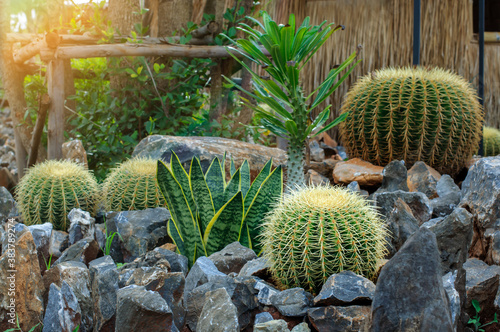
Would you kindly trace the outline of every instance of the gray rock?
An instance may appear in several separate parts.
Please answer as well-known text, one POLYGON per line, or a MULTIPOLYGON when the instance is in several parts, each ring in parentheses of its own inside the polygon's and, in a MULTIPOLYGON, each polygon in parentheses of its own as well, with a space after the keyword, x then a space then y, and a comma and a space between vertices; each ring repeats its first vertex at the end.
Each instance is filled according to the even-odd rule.
POLYGON ((72 290, 78 301, 81 311, 81 322, 79 330, 83 332, 92 331, 93 325, 93 311, 89 271, 83 263, 71 261, 61 263, 45 272, 43 279, 47 291, 52 284, 62 287, 65 282, 72 290))
POLYGON ((155 248, 155 249, 146 253, 146 254, 136 258, 133 262, 124 264, 121 268, 122 269, 145 267, 162 267, 168 264, 170 267, 168 272, 182 272, 186 276, 188 272, 188 261, 187 257, 178 254, 169 250, 161 248, 155 248))
POLYGON ((433 215, 436 217, 442 217, 446 216, 452 212, 455 207, 460 203, 461 195, 460 188, 456 185, 454 181, 449 175, 446 174, 441 176, 441 177, 437 183, 436 190, 439 197, 435 198, 431 200, 431 204, 433 208, 433 215))
POLYGON ((272 305, 272 300, 271 302, 272 297, 280 292, 280 291, 275 288, 266 282, 261 280, 259 280, 252 286, 257 290, 258 290, 257 298, 259 302, 260 303, 264 305, 272 305))
POLYGON ((408 172, 408 186, 411 191, 415 191, 423 193, 430 199, 437 197, 437 183, 441 176, 435 169, 427 165, 421 161, 417 161, 411 168, 408 172))
POLYGON ((408 192, 409 190, 407 182, 407 170, 405 165, 403 161, 394 160, 384 167, 384 169, 382 173, 383 177, 382 184, 376 192, 378 193, 385 192, 391 192, 395 191, 400 190, 408 192))
POLYGON ((319 143, 315 140, 312 140, 309 144, 310 153, 310 157, 311 161, 321 162, 322 161, 325 159, 325 154, 324 150, 320 147, 319 143))
POLYGON ((52 265, 55 266, 63 262, 68 261, 76 261, 81 262, 87 265, 90 262, 96 258, 100 250, 98 247, 97 243, 93 238, 87 237, 77 242, 66 249, 61 255, 52 265))
POLYGON ((437 217, 439 218, 434 218, 422 224, 420 227, 424 227, 429 228, 434 226, 444 220, 444 217, 437 217))
POLYGON ((100 248, 105 248, 106 242, 106 225, 104 224, 95 223, 95 232, 94 237, 96 240, 100 248))
POLYGON ((432 207, 428 198, 423 193, 417 192, 406 192, 399 190, 396 191, 374 194, 373 198, 376 202, 377 206, 380 207, 380 212, 383 216, 388 217, 390 213, 394 208, 396 202, 399 198, 406 203, 410 208, 414 217, 418 220, 420 225, 431 219, 432 213, 432 207))
POLYGON ((389 213, 388 217, 384 220, 390 233, 386 236, 387 243, 386 247, 388 251, 386 258, 391 258, 404 244, 411 235, 419 229, 419 221, 414 217, 410 208, 402 199, 398 198, 394 204, 394 208, 389 213))
POLYGON ((40 268, 42 275, 46 269, 46 265, 49 261, 50 254, 49 253, 50 241, 53 225, 50 223, 46 223, 39 225, 35 225, 27 226, 32 235, 36 246, 37 252, 40 268))
POLYGON ((16 204, 14 199, 10 193, 5 187, 1 186, 0 187, 0 224, 2 224, 7 221, 8 218, 11 218, 17 215, 18 213, 17 214, 16 204))
POLYGON ((305 183, 316 186, 321 185, 330 185, 330 180, 326 177, 311 169, 309 169, 306 174, 305 177, 305 183))
POLYGON ((371 281, 351 271, 343 271, 341 272, 330 276, 323 286, 319 294, 314 299, 314 306, 343 305, 348 305, 363 304, 367 305, 371 304, 375 290, 375 284, 371 281))
POLYGON ((368 191, 364 190, 361 190, 361 189, 357 181, 353 181, 347 185, 347 189, 355 193, 357 193, 361 195, 361 196, 368 197, 369 195, 368 191))
POLYGON ((471 317, 475 315, 475 311, 472 305, 472 300, 478 301, 481 308, 481 314, 485 317, 491 315, 495 312, 495 307, 494 303, 499 287, 499 282, 500 266, 488 266, 487 264, 480 260, 472 258, 467 260, 463 266, 466 271, 466 287, 467 297, 464 309, 471 317))
POLYGON ((342 160, 345 160, 349 157, 348 156, 346 152, 344 147, 342 146, 337 146, 336 149, 338 153, 338 154, 342 160))
POLYGON ((224 249, 209 256, 209 258, 215 265, 219 271, 223 273, 228 274, 232 272, 239 273, 241 269, 247 262, 257 258, 257 256, 253 250, 243 246, 239 242, 235 242, 226 246, 224 249))
POLYGON ((115 323, 117 303, 118 277, 118 272, 114 263, 110 256, 105 256, 90 262, 89 267, 92 289, 92 296, 94 312, 93 320, 94 322, 94 331, 99 331, 103 330, 112 331, 115 327, 115 323))
POLYGON ((275 295, 271 299, 272 305, 277 308, 280 313, 285 316, 305 316, 308 310, 313 304, 313 296, 309 293, 305 291, 301 288, 293 288, 282 291, 275 295))
POLYGON ((208 257, 203 256, 198 258, 186 277, 185 292, 185 299, 187 299, 187 295, 193 290, 197 287, 206 283, 210 281, 214 281, 226 279, 227 275, 219 271, 215 265, 208 257))
POLYGON ((268 322, 273 320, 274 319, 270 313, 268 312, 260 312, 262 313, 258 313, 255 317, 254 325, 258 325, 259 324, 268 322))
POLYGON ((52 230, 51 237, 50 235, 49 252, 49 256, 52 255, 52 261, 56 261, 69 246, 69 234, 63 231, 52 230))
POLYGON ((119 279, 118 284, 119 288, 122 288, 126 286, 134 273, 136 269, 137 268, 123 268, 123 266, 118 269, 119 275, 119 279))
POLYGON ((43 332, 61 332, 74 331, 81 323, 81 312, 78 300, 69 285, 63 280, 61 288, 52 283, 50 286, 49 297, 46 311, 43 323, 43 332))
POLYGON ((91 217, 89 212, 84 211, 78 208, 74 208, 68 213, 68 218, 70 222, 70 226, 68 231, 69 235, 69 245, 72 245, 78 241, 84 238, 89 237, 93 238, 95 235, 95 219, 91 217))
POLYGON ((256 324, 254 327, 254 332, 291 332, 289 331, 287 322, 281 319, 277 320, 272 320, 264 323, 256 324))
POLYGON ((170 214, 168 210, 164 208, 155 208, 136 211, 110 212, 106 214, 106 221, 108 229, 108 234, 119 233, 123 241, 116 235, 113 241, 110 254, 116 262, 131 262, 138 257, 145 254, 153 249, 166 243, 169 238, 167 230, 167 222, 170 218, 170 214))
POLYGON ((332 306, 327 307, 313 308, 309 309, 307 313, 310 321, 313 326, 317 331, 322 332, 368 332, 370 327, 371 317, 371 310, 370 306, 348 306, 346 307, 332 306))
POLYGON ((114 331, 126 332, 145 331, 143 332, 170 331, 178 331, 173 322, 173 315, 166 301, 156 292, 146 290, 144 287, 132 285, 121 289, 117 291, 116 327, 114 331))
POLYGON ((426 228, 421 228, 412 235, 398 252, 382 269, 378 279, 372 306, 372 332, 381 331, 387 332, 394 331, 453 331, 448 301, 443 285, 441 275, 441 261, 435 234, 426 228))
POLYGON ((484 238, 487 243, 489 243, 489 249, 488 254, 489 256, 485 259, 489 262, 491 262, 499 266, 500 262, 500 230, 487 229, 484 234, 484 238))
POLYGON ((269 275, 269 266, 270 266, 266 258, 262 257, 258 258, 250 261, 245 264, 240 271, 239 276, 253 276, 258 277, 264 279, 269 275))
POLYGON ((225 332, 240 331, 239 327, 237 310, 225 288, 221 288, 216 290, 207 292, 206 295, 206 300, 201 313, 197 326, 197 332, 225 332))
POLYGON ((441 265, 443 273, 447 273, 453 270, 456 270, 462 266, 468 258, 468 254, 472 239, 473 233, 473 228, 472 215, 462 208, 457 208, 440 222, 429 228, 436 236, 441 259, 441 265))
POLYGON ((291 331, 292 332, 311 332, 311 330, 308 325, 308 324, 304 322, 295 326, 291 331))
POLYGON ((460 318, 461 306, 460 294, 458 292, 455 288, 455 284, 457 275, 457 271, 449 272, 442 277, 443 282, 443 286, 445 290, 449 300, 449 306, 454 330, 457 330, 458 323, 460 318))

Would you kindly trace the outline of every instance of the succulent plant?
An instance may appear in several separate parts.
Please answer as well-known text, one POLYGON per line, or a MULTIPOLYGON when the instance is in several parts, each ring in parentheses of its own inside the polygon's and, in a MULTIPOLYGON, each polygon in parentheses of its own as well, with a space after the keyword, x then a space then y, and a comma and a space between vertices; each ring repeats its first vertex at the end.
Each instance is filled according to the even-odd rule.
POLYGON ((358 157, 383 167, 393 160, 404 160, 410 167, 417 161, 423 161, 442 173, 457 174, 477 150, 482 126, 483 112, 476 93, 472 86, 463 78, 449 71, 437 68, 432 69, 416 68, 390 68, 377 71, 358 80, 348 93, 342 107, 342 113, 349 113, 345 120, 340 126, 341 137, 350 158, 358 157))
POLYGON ((264 256, 268 259, 272 276, 281 288, 301 287, 314 294, 318 292, 330 275, 346 270, 371 278, 375 275, 377 262, 384 257, 387 231, 375 208, 359 195, 341 187, 315 186, 296 190, 287 195, 266 218, 263 232, 264 256))
POLYGON ((500 154, 500 130, 490 127, 486 127, 485 125, 483 133, 483 138, 484 156, 495 156, 500 154))
POLYGON ((94 214, 96 206, 96 198, 98 190, 97 181, 91 172, 85 169, 82 165, 69 161, 59 161, 51 160, 34 166, 29 169, 16 188, 16 196, 20 212, 26 225, 40 224, 47 222, 52 223, 55 229, 66 231, 69 226, 68 213, 74 208, 79 208, 94 214))
POLYGON ((157 183, 156 175, 157 171, 157 160, 149 158, 134 158, 126 161, 118 166, 117 168, 113 169, 104 182, 102 190, 103 199, 106 211, 114 211, 143 210, 148 208, 165 207, 166 205, 165 201, 157 183))
POLYGON ((268 161, 252 183, 250 177, 250 168, 248 162, 244 161, 240 167, 236 170, 231 159, 230 181, 226 183, 225 178, 225 156, 222 165, 217 156, 212 162, 206 173, 204 174, 199 160, 195 157, 191 160, 189 175, 184 169, 176 155, 172 152, 169 168, 162 161, 158 161, 158 184, 165 198, 171 217, 168 223, 168 232, 176 245, 179 252, 187 257, 191 266, 199 256, 207 256, 222 249, 230 243, 237 241, 257 252, 261 250, 260 236, 262 216, 271 210, 273 204, 281 197, 283 189, 283 177, 281 165, 271 171, 272 160, 268 161))

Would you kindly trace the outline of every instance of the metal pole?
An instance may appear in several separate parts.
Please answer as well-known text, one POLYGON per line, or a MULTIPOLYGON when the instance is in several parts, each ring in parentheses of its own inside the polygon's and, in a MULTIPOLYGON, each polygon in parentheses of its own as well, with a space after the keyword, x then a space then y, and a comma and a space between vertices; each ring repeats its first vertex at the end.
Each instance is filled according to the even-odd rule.
MULTIPOLYGON (((479 101, 484 108, 484 37, 485 23, 484 25, 485 17, 485 0, 479 0, 479 17, 478 21, 479 27, 478 26, 479 48, 479 76, 478 93, 479 101)), ((484 153, 483 140, 483 136, 481 132, 481 138, 478 153, 481 157, 484 153)))
POLYGON ((420 36, 421 14, 421 1, 419 0, 414 0, 414 18, 413 41, 413 65, 416 66, 420 64, 420 36))

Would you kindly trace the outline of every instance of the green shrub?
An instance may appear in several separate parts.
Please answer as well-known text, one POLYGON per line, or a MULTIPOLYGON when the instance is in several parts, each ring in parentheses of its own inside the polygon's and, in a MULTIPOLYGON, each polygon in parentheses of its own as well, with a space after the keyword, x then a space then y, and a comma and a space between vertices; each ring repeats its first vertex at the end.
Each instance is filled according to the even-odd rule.
POLYGON ((500 130, 490 127, 484 127, 483 136, 484 157, 485 156, 495 156, 500 154, 500 130))
POLYGON ((81 165, 70 161, 46 161, 46 162, 36 165, 29 169, 16 188, 16 196, 20 212, 26 225, 39 224, 49 222, 53 224, 55 229, 66 231, 69 226, 68 213, 74 208, 79 208, 94 214, 96 206, 96 197, 98 190, 98 185, 93 175, 81 165))
POLYGON ((360 196, 340 187, 320 186, 316 187, 308 187, 295 191, 285 197, 266 218, 263 233, 264 257, 268 258, 272 275, 281 288, 301 287, 314 294, 318 293, 324 283, 331 275, 345 270, 349 270, 369 278, 374 278, 377 263, 385 254, 385 240, 387 231, 375 208, 360 196))
POLYGON ((251 184, 250 177, 250 167, 246 160, 238 170, 231 166, 231 179, 227 184, 225 178, 224 159, 221 164, 218 158, 214 159, 204 175, 199 160, 193 157, 188 175, 176 155, 172 153, 169 168, 162 162, 158 160, 158 184, 163 194, 172 217, 168 224, 169 234, 174 241, 180 253, 188 257, 189 263, 193 264, 198 257, 210 255, 215 252, 222 250, 228 244, 237 241, 257 252, 261 251, 260 232, 260 224, 263 216, 281 196, 283 188, 283 177, 281 165, 271 172, 272 160, 267 163, 251 184))
POLYGON ((341 137, 350 158, 358 157, 383 167, 393 160, 404 160, 410 167, 417 161, 423 161, 444 174, 457 174, 477 150, 482 126, 483 113, 475 91, 470 84, 461 77, 443 69, 405 68, 396 69, 391 68, 377 71, 358 80, 348 93, 342 108, 343 113, 349 114, 340 127, 341 137))

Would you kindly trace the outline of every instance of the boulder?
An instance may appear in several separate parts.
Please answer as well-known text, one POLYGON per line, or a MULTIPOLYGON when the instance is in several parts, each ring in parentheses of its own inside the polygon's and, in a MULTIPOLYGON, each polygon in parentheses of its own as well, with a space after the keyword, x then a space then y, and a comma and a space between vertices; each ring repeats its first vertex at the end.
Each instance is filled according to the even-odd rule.
POLYGON ((236 332, 240 331, 239 327, 237 310, 228 293, 224 288, 220 288, 206 293, 206 298, 197 326, 197 332, 236 332))
POLYGON ((314 306, 326 306, 333 305, 342 306, 359 304, 363 304, 367 305, 371 304, 375 290, 375 284, 371 281, 351 271, 343 271, 341 272, 330 276, 323 286, 319 294, 314 299, 314 306))
POLYGON ((436 189, 438 196, 430 201, 433 208, 433 216, 438 217, 442 217, 446 216, 452 212, 459 203, 461 198, 461 194, 460 189, 455 183, 453 179, 448 175, 444 174, 437 183, 436 189))
POLYGON ((285 152, 281 149, 265 147, 257 144, 248 143, 226 138, 210 137, 191 137, 169 136, 152 135, 143 139, 136 147, 132 155, 134 157, 150 157, 156 159, 161 159, 165 162, 169 163, 172 149, 175 152, 186 169, 189 169, 190 163, 193 156, 197 156, 200 160, 203 170, 207 170, 212 160, 217 156, 221 161, 227 151, 226 170, 230 170, 230 157, 232 157, 237 167, 242 164, 244 160, 248 160, 250 166, 251 178, 254 179, 270 158, 273 158, 273 164, 276 166, 280 165, 286 166, 287 157, 285 152))
POLYGON ((330 158, 328 158, 320 162, 317 162, 311 161, 309 165, 309 169, 314 171, 318 173, 320 175, 324 177, 328 178, 330 183, 334 183, 333 176, 333 171, 335 167, 335 165, 340 161, 330 158))
POLYGON ((240 271, 239 276, 253 276, 265 279, 269 276, 269 264, 267 259, 263 257, 258 258, 250 261, 245 264, 240 271))
POLYGON ((188 259, 184 256, 176 253, 169 250, 163 249, 158 247, 137 258, 133 262, 124 264, 119 270, 128 269, 133 269, 143 267, 159 267, 164 268, 167 266, 170 266, 166 269, 170 272, 181 272, 185 277, 188 272, 188 259))
POLYGON ((437 191, 436 189, 437 183, 441 177, 441 175, 438 171, 421 161, 417 161, 408 171, 408 176, 407 180, 408 188, 413 192, 419 192, 423 193, 430 199, 437 197, 437 191))
POLYGON ((106 214, 106 219, 108 230, 108 234, 119 233, 122 237, 116 236, 113 240, 110 254, 116 262, 131 262, 138 257, 162 245, 170 240, 167 230, 167 223, 170 218, 170 213, 166 208, 158 208, 136 211, 111 212, 106 214))
POLYGON ((301 288, 293 288, 284 290, 273 296, 271 298, 272 305, 277 308, 280 313, 285 316, 297 317, 298 316, 305 316, 308 310, 313 304, 313 296, 308 292, 301 288))
POLYGON ((35 225, 27 226, 32 235, 36 246, 37 251, 37 255, 39 260, 40 269, 42 274, 45 272, 48 262, 51 261, 49 250, 50 248, 50 242, 51 234, 53 229, 53 225, 49 222, 39 225, 35 225))
POLYGON ((265 323, 274 319, 272 315, 268 312, 263 312, 259 313, 255 316, 254 325, 259 325, 257 324, 265 323))
POLYGON ((6 187, 0 186, 0 224, 2 224, 8 220, 6 219, 16 216, 17 214, 16 204, 14 199, 6 187))
POLYGON ((396 331, 454 331, 447 297, 443 286, 441 268, 441 261, 435 234, 426 228, 421 228, 412 235, 390 261, 385 264, 380 273, 377 283, 372 306, 372 332, 381 331, 385 332, 396 331))
POLYGON ((311 332, 311 330, 308 325, 307 323, 303 322, 292 328, 291 332, 311 332))
POLYGON ((254 327, 254 332, 291 332, 289 331, 287 322, 282 319, 278 319, 280 320, 272 320, 267 322, 256 324, 254 327))
POLYGON ((63 280, 61 288, 55 284, 51 284, 48 298, 48 302, 43 324, 43 328, 42 332, 61 332, 74 331, 81 323, 81 310, 77 298, 73 292, 72 288, 63 280))
POLYGON ((417 192, 406 192, 399 190, 392 192, 374 193, 373 198, 380 210, 380 212, 383 216, 388 217, 395 206, 396 201, 400 199, 406 203, 410 208, 414 217, 418 220, 420 225, 431 219, 432 215, 432 207, 428 198, 423 193, 417 192))
POLYGON ((346 188, 351 191, 355 193, 357 193, 362 196, 368 197, 369 195, 368 191, 364 190, 361 190, 361 189, 357 181, 352 181, 354 182, 349 183, 346 188))
POLYGON ((97 256, 99 254, 100 250, 96 242, 93 237, 88 237, 78 241, 74 244, 67 248, 61 255, 51 266, 56 266, 56 265, 66 261, 76 261, 81 262, 88 265, 90 261, 94 260, 97 256))
POLYGON ((316 186, 321 185, 330 185, 330 180, 326 177, 311 169, 309 169, 306 174, 305 177, 305 181, 308 185, 312 185, 316 186))
POLYGON ((370 327, 371 315, 371 310, 370 306, 363 306, 356 305, 347 307, 337 306, 331 306, 316 308, 312 308, 307 311, 307 313, 309 320, 315 329, 319 332, 368 332, 370 327))
POLYGON ((443 282, 443 286, 445 290, 449 300, 449 305, 453 327, 456 332, 458 325, 459 321, 461 312, 461 300, 460 295, 455 286, 456 279, 457 275, 457 271, 450 271, 442 277, 443 282))
POLYGON ((400 161, 394 160, 384 167, 382 174, 383 178, 380 188, 375 192, 379 193, 384 192, 390 192, 400 190, 405 191, 409 191, 407 180, 407 170, 404 161, 400 161))
POLYGON ((358 158, 354 158, 347 161, 342 161, 337 163, 333 171, 333 176, 335 184, 348 184, 354 181, 358 182, 360 186, 376 186, 381 184, 383 179, 383 167, 374 165, 358 158))
POLYGON ((226 246, 224 249, 209 256, 209 258, 215 265, 219 271, 223 273, 228 274, 232 272, 239 273, 241 269, 247 262, 257 258, 257 256, 253 250, 243 246, 239 242, 235 242, 226 246))
POLYGON ((70 226, 68 231, 69 235, 69 245, 72 245, 78 241, 84 238, 89 237, 93 238, 95 234, 95 219, 90 216, 90 213, 77 208, 73 208, 69 213, 68 218, 70 222, 70 226))
POLYGON ((185 292, 185 299, 187 299, 187 295, 193 290, 197 287, 202 285, 210 281, 214 281, 226 279, 227 275, 219 271, 215 265, 208 257, 203 256, 198 258, 186 277, 185 292))
POLYGON ((69 237, 68 233, 64 232, 65 231, 52 230, 49 242, 49 256, 52 256, 52 261, 56 261, 69 246, 69 237))
POLYGON ((268 283, 262 280, 259 280, 253 284, 254 289, 258 290, 257 298, 259 302, 260 303, 264 305, 272 305, 272 297, 280 292, 280 291, 268 283))
POLYGON ((319 143, 316 141, 314 140, 309 143, 310 155, 311 162, 312 161, 320 162, 323 161, 325 158, 325 151, 321 148, 319 143))
POLYGON ((387 240, 386 247, 388 251, 386 257, 387 258, 391 258, 404 244, 411 235, 419 229, 419 221, 414 217, 411 208, 402 199, 398 198, 395 203, 387 218, 383 219, 387 226, 388 232, 386 239, 387 240))
POLYGON ((75 162, 80 164, 88 170, 87 154, 84 148, 83 144, 81 140, 72 140, 62 144, 62 159, 75 162))
POLYGON ((118 272, 115 264, 110 256, 105 256, 90 262, 89 267, 92 290, 92 299, 94 311, 93 319, 94 325, 94 331, 114 331, 115 325, 117 302, 118 280, 118 272))

